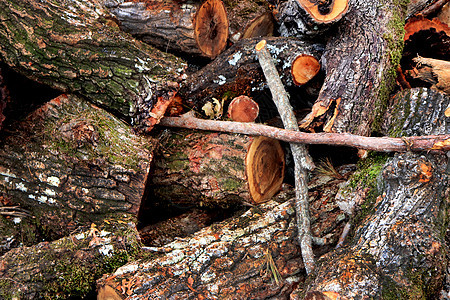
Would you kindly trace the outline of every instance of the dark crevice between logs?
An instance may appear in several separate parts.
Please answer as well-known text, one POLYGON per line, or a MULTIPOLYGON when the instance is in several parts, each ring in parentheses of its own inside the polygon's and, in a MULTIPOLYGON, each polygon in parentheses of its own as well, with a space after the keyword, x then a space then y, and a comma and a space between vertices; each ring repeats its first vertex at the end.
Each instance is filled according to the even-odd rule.
POLYGON ((10 101, 3 111, 5 118, 3 125, 3 128, 12 129, 10 128, 14 122, 22 119, 46 102, 56 97, 61 94, 61 92, 51 88, 46 85, 40 84, 16 72, 0 61, 0 68, 4 86, 8 89, 10 101))

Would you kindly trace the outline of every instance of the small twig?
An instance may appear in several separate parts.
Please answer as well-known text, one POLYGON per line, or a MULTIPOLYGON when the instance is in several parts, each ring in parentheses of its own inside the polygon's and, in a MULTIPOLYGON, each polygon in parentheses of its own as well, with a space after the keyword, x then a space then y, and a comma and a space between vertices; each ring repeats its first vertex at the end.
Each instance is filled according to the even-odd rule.
MULTIPOLYGON (((290 145, 294 160, 295 178, 295 186, 296 196, 295 207, 297 220, 298 240, 301 247, 301 251, 303 260, 307 274, 311 274, 314 268, 315 264, 314 254, 312 250, 312 236, 310 227, 310 223, 307 181, 308 175, 308 170, 311 170, 314 166, 304 144, 292 143, 290 145)), ((271 56, 266 47, 266 41, 264 40, 256 45, 256 50, 258 58, 272 95, 272 98, 275 103, 285 128, 290 130, 299 131, 298 123, 290 104, 288 95, 285 90, 271 56)))
POLYGON ((30 217, 34 218, 30 213, 29 211, 23 209, 18 206, 1 206, 0 209, 0 215, 11 216, 16 217, 20 217, 24 218, 26 217, 30 217))
POLYGON ((189 113, 180 117, 166 117, 162 119, 159 125, 170 127, 176 127, 201 130, 225 132, 267 137, 280 140, 291 143, 318 144, 353 147, 360 149, 370 150, 382 152, 428 151, 433 150, 450 151, 450 134, 442 135, 418 136, 408 137, 409 145, 409 149, 403 138, 377 137, 372 137, 360 136, 347 133, 307 133, 283 129, 278 128, 261 124, 198 119, 189 113))

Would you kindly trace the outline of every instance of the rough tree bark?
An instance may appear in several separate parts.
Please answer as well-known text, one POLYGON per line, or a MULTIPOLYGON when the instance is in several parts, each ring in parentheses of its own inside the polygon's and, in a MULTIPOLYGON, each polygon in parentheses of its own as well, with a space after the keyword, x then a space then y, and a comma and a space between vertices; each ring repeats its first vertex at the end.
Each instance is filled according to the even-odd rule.
POLYGON ((104 223, 98 223, 89 230, 76 233, 53 242, 43 242, 30 247, 19 247, 12 250, 0 257, 0 298, 5 299, 83 299, 95 291, 95 281, 105 273, 110 272, 130 260, 135 259, 140 247, 137 231, 133 224, 134 218, 122 214, 120 218, 111 219, 104 223))
POLYGON ((376 1, 356 0, 351 3, 348 12, 338 25, 335 33, 331 35, 322 58, 322 67, 326 72, 326 77, 322 88, 310 114, 302 120, 301 127, 329 132, 347 132, 360 135, 369 135, 376 116, 380 116, 387 102, 389 93, 395 83, 396 69, 402 55, 406 3, 402 1, 387 0, 380 3, 376 1))
POLYGON ((331 25, 339 22, 349 9, 349 0, 335 0, 331 1, 313 0, 289 0, 287 1, 278 1, 278 13, 275 15, 279 23, 279 31, 282 36, 312 36, 316 37, 330 29, 331 25))
POLYGON ((32 79, 66 92, 75 92, 87 97, 96 104, 101 105, 126 117, 134 117, 138 122, 141 112, 147 117, 149 112, 159 102, 167 101, 184 71, 185 65, 183 61, 171 55, 158 51, 150 46, 132 39, 129 35, 120 31, 115 23, 108 19, 108 14, 101 9, 101 4, 95 0, 81 1, 65 1, 47 0, 43 1, 29 0, 20 1, 2 0, 0 4, 0 56, 2 60, 17 71, 32 79))
MULTIPOLYGON (((264 76, 256 57, 255 46, 261 39, 246 39, 236 43, 229 49, 220 55, 212 62, 197 72, 190 76, 183 84, 179 92, 180 96, 187 105, 198 110, 212 97, 219 99, 229 96, 229 102, 234 96, 245 95, 250 96, 253 90, 261 90, 266 86, 264 76)), ((295 85, 292 78, 292 64, 299 55, 311 55, 314 59, 319 60, 323 46, 319 44, 314 44, 293 38, 267 38, 268 50, 277 62, 277 69, 285 86, 291 86, 295 85)))
MULTIPOLYGON (((195 33, 195 27, 200 25, 196 21, 202 3, 179 3, 179 1, 143 0, 142 1, 119 3, 106 0, 106 5, 119 21, 123 30, 152 45, 162 50, 198 56, 208 56, 202 51, 195 33)), ((272 35, 274 27, 274 20, 268 9, 268 5, 261 5, 260 1, 249 0, 251 1, 225 1, 224 4, 229 24, 224 23, 218 24, 217 18, 220 17, 218 8, 214 8, 212 16, 215 27, 223 25, 229 25, 229 33, 230 39, 233 43, 243 38, 272 35)), ((221 41, 217 52, 214 57, 225 49, 226 39, 221 41)), ((208 27, 204 29, 211 30, 211 18, 210 24, 202 23, 208 27)), ((217 35, 212 40, 218 40, 217 35)))
POLYGON ((255 138, 244 135, 179 130, 173 132, 161 145, 162 153, 156 157, 150 181, 150 187, 154 195, 154 205, 161 206, 175 205, 185 207, 229 208, 241 205, 245 203, 259 203, 269 200, 274 194, 280 190, 283 180, 285 163, 283 149, 277 140, 261 137, 255 138))
MULTIPOLYGON (((328 254, 321 258, 318 268, 307 289, 306 299, 318 299, 317 297, 327 295, 339 296, 348 299, 364 297, 375 298, 400 298, 406 295, 412 298, 434 299, 440 290, 447 268, 446 248, 442 233, 446 231, 447 210, 450 181, 445 171, 447 164, 447 156, 443 154, 414 154, 409 152, 404 154, 397 154, 386 163, 381 173, 382 188, 376 201, 374 213, 367 217, 357 231, 354 239, 349 247, 328 254)), ((448 133, 450 129, 450 119, 444 115, 450 103, 450 97, 427 89, 414 89, 397 95, 398 101, 393 109, 387 123, 392 133, 398 136, 421 134, 439 134, 448 133)))
MULTIPOLYGON (((98 299, 136 299, 146 297, 170 299, 248 299, 250 294, 254 299, 286 299, 296 284, 305 280, 305 273, 296 239, 294 203, 290 199, 294 197, 290 189, 279 194, 278 200, 286 202, 279 204, 273 200, 253 208, 241 215, 203 229, 190 237, 173 242, 162 247, 153 248, 159 255, 150 259, 133 262, 126 265, 98 281, 98 299)), ((312 228, 316 237, 327 237, 327 244, 316 250, 320 252, 330 250, 330 243, 335 243, 343 226, 345 216, 332 199, 338 185, 343 180, 325 179, 321 177, 311 189, 313 224, 312 228), (323 185, 329 185, 329 189, 324 189, 324 193, 320 195, 323 185)))
POLYGON ((31 211, 33 216, 37 217, 42 227, 52 238, 64 236, 74 229, 78 222, 85 224, 97 220, 101 220, 111 213, 126 212, 137 216, 144 193, 153 153, 153 144, 151 139, 135 135, 130 127, 112 115, 74 96, 63 95, 46 104, 16 126, 17 130, 4 135, 0 148, 0 190, 11 198, 12 204, 18 205, 31 211))

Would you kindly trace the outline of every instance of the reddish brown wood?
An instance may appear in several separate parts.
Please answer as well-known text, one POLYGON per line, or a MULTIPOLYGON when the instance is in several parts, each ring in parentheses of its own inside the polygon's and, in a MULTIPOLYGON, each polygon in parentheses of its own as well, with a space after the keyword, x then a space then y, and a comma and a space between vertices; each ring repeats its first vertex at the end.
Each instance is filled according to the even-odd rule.
POLYGON ((316 23, 328 23, 335 22, 341 19, 348 9, 348 0, 335 0, 331 1, 325 0, 296 0, 301 6, 316 23))
POLYGON ((422 16, 412 17, 414 18, 409 19, 405 26, 405 34, 404 39, 405 41, 409 40, 412 35, 420 31, 427 31, 434 30, 437 32, 443 31, 446 35, 450 36, 450 29, 447 24, 442 23, 439 19, 435 19, 431 20, 426 18, 422 16))
POLYGON ((413 78, 422 80, 433 85, 430 87, 437 89, 446 93, 450 95, 450 62, 446 61, 428 58, 422 57, 418 57, 413 60, 417 63, 417 68, 413 74, 413 78))
POLYGON ((293 80, 296 85, 301 85, 305 84, 311 80, 311 79, 317 75, 320 70, 320 63, 316 57, 309 55, 304 55, 304 54, 297 57, 292 64, 291 68, 291 72, 293 80))
POLYGON ((214 58, 225 49, 229 33, 229 26, 227 14, 224 6, 221 0, 207 0, 200 7, 196 14, 194 22, 194 33, 198 48, 208 57, 214 58))
POLYGON ((240 96, 233 99, 230 103, 228 109, 228 117, 232 120, 238 122, 253 122, 258 117, 259 111, 259 105, 248 96, 240 96))

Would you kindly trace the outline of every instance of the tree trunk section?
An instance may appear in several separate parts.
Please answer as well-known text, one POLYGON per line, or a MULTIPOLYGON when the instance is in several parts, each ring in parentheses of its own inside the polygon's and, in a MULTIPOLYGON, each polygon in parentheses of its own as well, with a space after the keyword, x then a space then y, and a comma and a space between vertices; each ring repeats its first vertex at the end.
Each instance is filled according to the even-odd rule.
POLYGON ((335 0, 331 1, 315 0, 289 0, 287 1, 279 1, 282 3, 278 7, 278 12, 276 15, 279 25, 279 31, 282 36, 316 36, 325 32, 334 24, 340 21, 347 12, 349 8, 349 0, 335 0))
POLYGON ((125 117, 132 117, 138 122, 142 113, 146 114, 162 99, 170 98, 168 92, 173 90, 179 81, 185 67, 184 62, 176 57, 159 51, 145 44, 132 39, 129 35, 121 32, 96 0, 57 1, 53 0, 38 1, 34 0, 19 1, 1 0, 0 5, 0 55, 3 61, 20 73, 32 79, 65 92, 75 92, 85 96, 95 103, 105 107, 125 117))
MULTIPOLYGON (((441 233, 446 231, 447 203, 450 183, 449 176, 444 172, 447 165, 447 157, 443 154, 417 154, 409 152, 404 154, 397 154, 386 163, 381 173, 382 188, 376 201, 374 213, 367 217, 357 231, 351 245, 347 248, 330 253, 321 258, 320 266, 307 289, 306 299, 315 299, 319 296, 328 295, 340 296, 346 299, 373 298, 397 298, 408 297, 422 299, 435 299, 442 286, 447 266, 446 247, 441 233)), ((450 104, 450 98, 428 90, 417 89, 403 92, 398 96, 399 102, 392 110, 392 116, 399 121, 392 122, 390 126, 400 136, 411 135, 441 134, 450 132, 450 123, 445 116, 445 111, 450 104)))
MULTIPOLYGON (((246 39, 238 42, 229 49, 220 55, 212 62, 197 72, 187 78, 180 89, 179 94, 185 104, 198 110, 208 101, 213 97, 219 99, 225 98, 230 101, 236 96, 244 95, 251 96, 251 93, 256 90, 261 90, 266 87, 264 75, 260 67, 256 55, 255 46, 261 39, 257 38, 255 39, 246 39)), ((292 64, 297 57, 301 55, 310 55, 319 61, 322 48, 321 44, 313 44, 293 38, 267 38, 268 50, 277 62, 277 68, 280 75, 285 86, 295 86, 291 74, 292 64)), ((229 102, 224 103, 228 105, 229 102)))
POLYGON ((224 6, 226 10, 225 16, 223 9, 219 11, 220 5, 215 4, 209 11, 209 17, 204 13, 208 11, 206 7, 201 11, 202 3, 181 3, 174 1, 148 0, 148 1, 117 3, 106 3, 108 7, 121 23, 121 28, 136 37, 164 51, 168 51, 196 56, 205 56, 214 58, 225 49, 228 37, 234 43, 240 39, 261 36, 272 36, 274 28, 274 21, 267 5, 253 0, 247 1, 225 1, 224 6), (202 42, 196 34, 196 30, 204 31, 199 36, 209 35, 208 39, 215 43, 216 51, 208 53, 202 50, 202 42), (223 34, 225 39, 218 40, 217 33, 223 34), (218 16, 225 21, 216 25, 218 16), (211 28, 211 22, 215 23, 216 34, 211 28), (206 18, 202 24, 195 21, 206 18), (212 15, 215 19, 211 20, 212 15))
POLYGON ((133 218, 127 216, 120 219, 111 219, 106 223, 98 224, 98 227, 92 226, 90 230, 74 234, 52 242, 43 242, 30 247, 21 247, 13 249, 0 257, 0 299, 85 299, 95 291, 95 283, 104 273, 109 272, 135 258, 139 247, 139 237, 133 223, 133 218))
POLYGON ((183 131, 174 131, 160 149, 164 152, 156 158, 150 183, 156 206, 175 205, 185 207, 229 208, 242 205, 244 203, 259 203, 267 201, 280 190, 284 175, 285 162, 283 149, 278 141, 262 137, 253 137, 242 135, 218 133, 183 131))
POLYGON ((137 215, 144 194, 153 153, 154 144, 150 138, 136 136, 130 127, 112 115, 74 96, 63 95, 46 104, 16 126, 17 130, 5 136, 0 146, 0 190, 11 198, 12 204, 20 206, 31 211, 33 216, 37 217, 42 227, 52 238, 64 236, 72 231, 76 223, 88 223, 106 218, 109 214, 122 212, 137 215))
MULTIPOLYGON (((196 298, 203 299, 248 299, 250 294, 253 299, 287 299, 296 283, 303 283, 306 276, 296 238, 294 200, 288 200, 294 197, 291 189, 278 194, 277 201, 286 201, 280 204, 274 201, 270 201, 253 208, 243 214, 205 228, 186 239, 181 239, 153 250, 161 254, 150 259, 132 262, 98 281, 98 299, 107 299, 106 295, 114 297, 110 299, 131 299, 148 296, 169 299, 173 298, 186 299, 196 298)), ((330 196, 337 191, 336 185, 342 181, 321 178, 320 183, 311 188, 313 225, 312 229, 317 237, 327 237, 327 244, 316 249, 318 254, 330 249, 330 243, 335 243, 343 226, 344 216, 330 196), (321 195, 318 186, 328 185, 329 189, 321 195)))
POLYGON ((384 1, 381 5, 376 1, 356 0, 353 4, 344 18, 340 22, 336 32, 329 40, 322 58, 323 67, 326 72, 326 77, 322 88, 310 114, 302 120, 301 127, 317 131, 336 132, 340 133, 345 132, 366 136, 370 135, 372 128, 379 126, 379 121, 375 120, 377 115, 378 119, 387 104, 389 94, 395 84, 396 70, 402 56, 405 12, 407 7, 396 1, 384 1))

